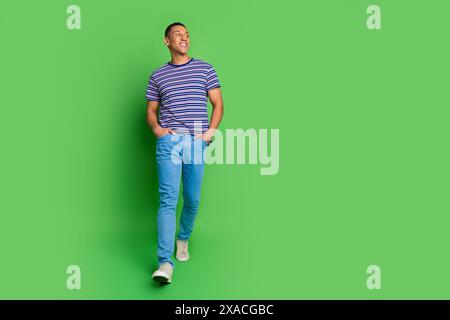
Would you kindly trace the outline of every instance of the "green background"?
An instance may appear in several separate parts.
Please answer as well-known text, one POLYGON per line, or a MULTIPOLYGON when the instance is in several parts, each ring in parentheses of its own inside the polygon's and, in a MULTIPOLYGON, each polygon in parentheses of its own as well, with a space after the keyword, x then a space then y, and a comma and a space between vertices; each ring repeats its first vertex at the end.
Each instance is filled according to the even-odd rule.
POLYGON ((2 0, 0 7, 1 172, 0 233, 0 298, 217 299, 338 299, 450 298, 449 217, 449 44, 448 1, 323 0, 297 1, 120 1, 22 1, 2 0), (191 260, 183 264, 177 262, 172 285, 161 287, 152 282, 151 274, 156 266, 156 215, 158 200, 155 160, 155 139, 146 124, 145 90, 150 72, 171 59, 163 40, 163 30, 171 21, 185 22, 191 34, 190 55, 213 64, 222 84, 225 112, 220 128, 280 128, 280 170, 276 176, 260 176, 260 165, 209 165, 206 169, 199 214, 190 244, 191 260), (367 8, 371 3, 382 6, 382 30, 366 29, 367 8), (80 265, 82 290, 66 290, 66 267, 72 264, 80 265), (366 268, 373 263, 381 268, 381 290, 366 289, 366 268), (66 29, 67 8, 72 3, 81 7, 81 30, 66 29))

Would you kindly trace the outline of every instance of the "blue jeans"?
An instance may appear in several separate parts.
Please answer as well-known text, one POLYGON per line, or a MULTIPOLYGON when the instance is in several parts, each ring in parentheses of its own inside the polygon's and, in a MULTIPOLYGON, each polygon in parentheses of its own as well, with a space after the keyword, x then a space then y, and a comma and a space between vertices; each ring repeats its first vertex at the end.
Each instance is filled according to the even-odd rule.
POLYGON ((174 268, 172 257, 174 250, 176 226, 176 208, 178 200, 180 183, 180 178, 182 175, 183 185, 183 206, 181 215, 178 239, 183 240, 188 240, 192 232, 199 205, 201 189, 204 171, 204 152, 208 144, 207 142, 200 138, 194 139, 194 136, 190 134, 170 134, 170 133, 156 139, 156 154, 160 201, 157 217, 158 239, 158 264, 160 265, 165 262, 170 262, 174 268))

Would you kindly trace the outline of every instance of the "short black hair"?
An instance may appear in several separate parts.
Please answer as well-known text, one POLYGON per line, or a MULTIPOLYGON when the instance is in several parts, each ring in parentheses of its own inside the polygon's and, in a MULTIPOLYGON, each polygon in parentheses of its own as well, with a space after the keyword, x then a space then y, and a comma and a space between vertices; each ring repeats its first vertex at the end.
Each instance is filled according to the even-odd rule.
POLYGON ((186 28, 185 25, 180 22, 175 22, 173 23, 172 23, 168 26, 167 27, 165 31, 165 37, 168 37, 171 29, 173 26, 177 26, 178 25, 182 26, 186 28))

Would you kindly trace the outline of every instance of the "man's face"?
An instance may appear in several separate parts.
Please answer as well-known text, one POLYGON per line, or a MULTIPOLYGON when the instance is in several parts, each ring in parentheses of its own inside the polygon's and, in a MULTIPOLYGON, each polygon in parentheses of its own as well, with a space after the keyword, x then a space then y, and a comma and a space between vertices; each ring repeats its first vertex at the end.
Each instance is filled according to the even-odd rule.
POLYGON ((168 37, 165 38, 165 42, 168 46, 170 50, 178 52, 182 54, 186 54, 189 48, 190 42, 189 33, 185 27, 181 26, 175 26, 171 28, 171 29, 168 37))

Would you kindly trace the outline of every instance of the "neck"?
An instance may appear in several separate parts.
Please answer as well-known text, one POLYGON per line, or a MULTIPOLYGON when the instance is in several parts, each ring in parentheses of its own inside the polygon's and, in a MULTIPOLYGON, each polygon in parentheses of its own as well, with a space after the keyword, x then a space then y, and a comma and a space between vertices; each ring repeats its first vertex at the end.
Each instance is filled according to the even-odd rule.
POLYGON ((171 54, 172 58, 171 63, 177 65, 186 63, 191 59, 187 54, 183 54, 173 53, 171 54))

